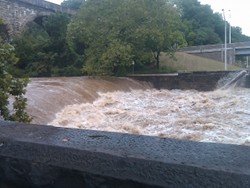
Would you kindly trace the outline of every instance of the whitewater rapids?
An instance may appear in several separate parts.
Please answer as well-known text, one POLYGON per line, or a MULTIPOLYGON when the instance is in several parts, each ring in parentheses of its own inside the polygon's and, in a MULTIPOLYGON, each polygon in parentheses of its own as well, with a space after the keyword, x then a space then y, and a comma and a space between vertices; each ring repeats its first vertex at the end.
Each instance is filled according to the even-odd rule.
POLYGON ((33 123, 45 124, 67 128, 87 129, 116 132, 138 134, 199 141, 204 142, 211 142, 250 145, 250 100, 249 95, 250 89, 244 88, 234 88, 223 90, 218 90, 207 92, 199 92, 195 90, 157 90, 152 88, 149 84, 135 81, 130 79, 122 79, 114 78, 109 80, 85 78, 39 78, 32 79, 27 89, 28 109, 33 118, 33 123))

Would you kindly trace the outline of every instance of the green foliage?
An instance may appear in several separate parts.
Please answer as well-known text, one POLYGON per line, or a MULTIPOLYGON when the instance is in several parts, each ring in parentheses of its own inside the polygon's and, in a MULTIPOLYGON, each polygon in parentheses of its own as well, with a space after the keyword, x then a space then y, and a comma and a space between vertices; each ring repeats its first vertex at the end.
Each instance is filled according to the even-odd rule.
POLYGON ((7 120, 23 122, 30 122, 31 120, 27 113, 25 110, 27 100, 24 97, 25 91, 24 87, 27 86, 28 80, 29 79, 21 79, 15 78, 10 74, 6 71, 8 67, 16 63, 18 60, 15 55, 14 51, 14 47, 9 44, 5 43, 4 44, 0 38, 0 118, 7 120))
MULTIPOLYGON (((197 0, 173 0, 174 4, 176 4, 178 10, 179 10, 182 20, 185 25, 182 29, 185 33, 185 37, 187 41, 188 45, 201 45, 221 43, 224 41, 224 21, 222 15, 218 13, 213 13, 213 11, 209 5, 203 5, 197 0)), ((242 34, 241 30, 236 27, 232 27, 232 42, 238 42, 243 41, 250 40, 250 38, 242 34)))
POLYGON ((189 45, 197 45, 218 43, 222 42, 223 37, 223 21, 220 15, 216 14, 213 14, 213 12, 209 5, 201 5, 199 1, 197 0, 176 0, 177 7, 179 8, 183 22, 186 24, 185 33, 187 41, 189 45))
POLYGON ((181 24, 178 13, 175 8, 171 5, 169 1, 163 0, 129 0, 125 1, 121 0, 108 0, 104 1, 98 0, 91 0, 84 4, 70 23, 68 27, 68 33, 67 37, 69 45, 73 51, 84 59, 84 63, 83 70, 89 74, 104 74, 114 75, 124 74, 132 67, 132 59, 136 64, 136 68, 152 63, 159 67, 159 56, 162 51, 173 52, 179 46, 185 45, 184 35, 178 30, 181 26, 181 24))
MULTIPOLYGON (((78 56, 71 51, 67 44, 66 39, 67 25, 70 20, 69 16, 65 14, 60 14, 58 13, 44 18, 40 25, 32 21, 28 26, 25 32, 19 37, 15 38, 14 43, 16 47, 16 52, 20 59, 15 67, 24 70, 24 72, 30 76, 54 76, 63 75, 64 71, 69 67, 76 67, 74 73, 80 74, 82 72, 80 70, 81 66, 78 62, 78 56)), ((70 73, 64 73, 68 75, 70 73)))
POLYGON ((127 45, 115 40, 110 43, 107 49, 102 55, 100 59, 101 63, 102 61, 101 70, 104 70, 106 74, 110 74, 109 75, 113 73, 118 76, 122 76, 126 74, 126 67, 127 67, 131 66, 132 58, 131 54, 132 50, 131 46, 129 45, 127 45))
MULTIPOLYGON (((20 76, 26 74, 30 76, 78 76, 83 74, 94 75, 125 75, 135 70, 137 72, 142 70, 153 69, 160 71, 160 55, 164 52, 171 56, 179 48, 188 45, 195 45, 221 43, 224 41, 224 21, 221 14, 213 12, 209 5, 201 5, 198 0, 87 0, 65 0, 61 5, 78 10, 77 14, 72 19, 68 15, 59 13, 37 19, 29 24, 24 33, 13 41, 19 61, 14 65, 9 65, 7 71, 14 75, 20 76), (131 64, 135 61, 135 65, 131 64)), ((242 34, 241 28, 237 27, 232 27, 232 42, 236 42, 250 40, 250 38, 242 34)), ((0 19, 0 32, 3 24, 0 19)))
POLYGON ((250 41, 250 37, 242 34, 242 29, 239 27, 232 27, 232 32, 231 30, 232 34, 232 42, 241 42, 250 41))
POLYGON ((9 38, 7 27, 7 26, 4 22, 2 18, 0 16, 0 37, 4 40, 8 40, 9 38))
POLYGON ((79 9, 82 3, 86 1, 84 0, 65 0, 60 4, 63 6, 73 9, 79 9))

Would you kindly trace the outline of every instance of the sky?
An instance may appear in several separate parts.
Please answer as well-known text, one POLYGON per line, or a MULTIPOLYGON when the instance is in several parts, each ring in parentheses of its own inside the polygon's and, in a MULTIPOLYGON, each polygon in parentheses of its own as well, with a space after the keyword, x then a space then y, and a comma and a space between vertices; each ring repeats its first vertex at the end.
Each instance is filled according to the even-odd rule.
MULTIPOLYGON (((248 21, 248 20, 250 17, 250 11, 249 7, 250 5, 250 1, 248 0, 197 0, 202 4, 206 4, 210 5, 213 11, 216 12, 217 12, 222 14, 222 8, 223 10, 224 8, 227 21, 230 21, 231 25, 234 26, 238 26, 242 28, 242 33, 246 35, 250 36, 250 24, 248 21), (231 17, 230 19, 230 15, 231 13, 231 17)), ((59 4, 64 0, 46 0, 55 3, 59 4)))
POLYGON ((58 4, 62 4, 60 3, 63 2, 63 0, 45 0, 47 1, 58 4))
POLYGON ((202 3, 200 4, 207 4, 211 6, 212 10, 214 10, 214 12, 217 12, 222 14, 222 8, 223 10, 224 8, 227 21, 230 21, 231 25, 234 26, 238 26, 242 28, 242 33, 246 35, 250 36, 250 24, 248 21, 248 20, 250 16, 249 5, 250 7, 250 1, 248 0, 198 0, 202 3), (230 12, 231 14, 231 20, 230 17, 230 12))

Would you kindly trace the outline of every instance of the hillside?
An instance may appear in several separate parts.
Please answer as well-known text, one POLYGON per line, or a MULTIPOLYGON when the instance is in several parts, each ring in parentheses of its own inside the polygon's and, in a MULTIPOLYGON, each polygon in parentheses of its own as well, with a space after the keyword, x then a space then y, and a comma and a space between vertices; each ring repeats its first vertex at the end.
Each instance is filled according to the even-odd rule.
MULTIPOLYGON (((212 60, 210 59, 197 56, 189 54, 182 52, 176 52, 173 59, 165 54, 162 54, 160 60, 162 68, 163 67, 171 67, 171 69, 174 69, 178 71, 207 71, 224 70, 224 63, 219 61, 212 60)), ((228 65, 228 70, 238 70, 242 68, 232 65, 228 65)))

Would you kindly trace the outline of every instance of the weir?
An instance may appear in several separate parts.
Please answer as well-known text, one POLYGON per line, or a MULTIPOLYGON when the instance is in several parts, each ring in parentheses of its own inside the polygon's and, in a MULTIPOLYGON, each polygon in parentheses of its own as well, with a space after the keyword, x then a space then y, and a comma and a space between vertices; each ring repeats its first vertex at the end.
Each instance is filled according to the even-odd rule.
POLYGON ((234 84, 235 85, 240 85, 240 83, 243 87, 247 86, 247 80, 246 76, 249 76, 249 74, 247 70, 244 70, 238 73, 236 73, 236 75, 231 79, 223 86, 222 85, 222 89, 226 89, 230 87, 234 84))
MULTIPOLYGON (((148 188, 157 187, 250 187, 250 147, 242 145, 224 144, 192 141, 158 137, 90 130, 73 129, 33 124, 24 124, 12 122, 0 121, 0 187, 64 188, 73 187, 95 188, 104 187, 113 188, 144 187, 148 188)), ((201 73, 186 73, 186 81, 183 74, 178 78, 174 76, 165 76, 158 80, 163 81, 156 86, 155 77, 149 84, 126 79, 118 80, 92 80, 87 84, 80 85, 89 91, 94 86, 103 91, 127 90, 131 88, 138 88, 147 90, 150 86, 165 87, 174 87, 174 83, 178 83, 175 89, 186 88, 198 87, 202 79, 213 80, 212 83, 205 82, 206 86, 217 87, 214 80, 226 75, 213 72, 205 78, 201 73), (164 85, 166 79, 174 81, 164 85)), ((54 101, 58 100, 52 94, 59 96, 62 91, 67 98, 57 101, 60 108, 71 101, 86 102, 91 102, 97 97, 98 93, 94 95, 87 92, 78 85, 86 79, 69 78, 55 79, 34 79, 27 88, 39 93, 40 97, 36 96, 42 105, 45 100, 54 101), (71 89, 72 96, 67 95, 66 90, 59 90, 65 84, 71 89), (81 96, 85 96, 84 100, 80 101, 81 96), (46 93, 41 93, 46 87, 46 93), (76 84, 68 86, 72 82, 76 84)), ((236 110, 237 114, 241 112, 243 117, 247 116, 248 112, 236 110)), ((50 103, 52 109, 48 111, 52 113, 55 108, 50 103)), ((32 98, 32 93, 28 92, 28 96, 32 98)), ((33 100, 30 105, 37 105, 33 100)), ((156 96, 162 95, 162 93, 156 93, 156 96)), ((213 97, 220 99, 220 95, 213 97)), ((202 85, 201 91, 206 87, 202 85)), ((48 108, 49 104, 42 106, 48 108)))
POLYGON ((226 89, 236 83, 237 86, 245 88, 250 88, 250 70, 243 70, 241 71, 208 71, 186 72, 182 72, 175 74, 148 74, 130 75, 131 78, 142 81, 146 81, 152 83, 154 88, 161 89, 183 89, 181 90, 194 89, 200 91, 209 91, 217 89, 219 87, 222 89, 226 89), (218 82, 228 76, 228 80, 222 86, 218 86, 218 82))

